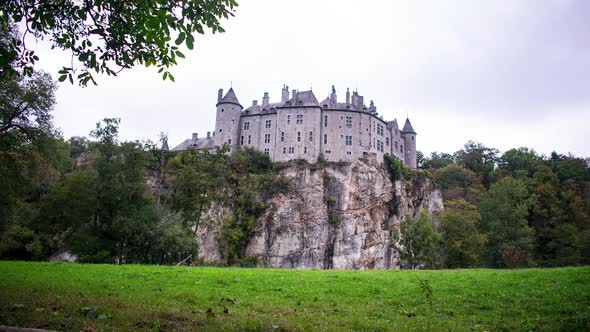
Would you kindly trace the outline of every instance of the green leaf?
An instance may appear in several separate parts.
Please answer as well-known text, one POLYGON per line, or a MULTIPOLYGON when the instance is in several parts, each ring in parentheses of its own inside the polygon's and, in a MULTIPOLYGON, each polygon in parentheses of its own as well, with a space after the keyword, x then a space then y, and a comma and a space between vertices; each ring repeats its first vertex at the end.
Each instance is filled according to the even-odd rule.
POLYGON ((173 75, 169 73, 168 74, 169 79, 173 82, 175 82, 175 79, 173 75))
POLYGON ((188 49, 192 50, 194 47, 194 37, 190 34, 188 34, 186 40, 186 44, 188 49))
POLYGON ((67 79, 67 75, 63 75, 59 77, 58 81, 61 82, 65 81, 67 79))
POLYGON ((177 54, 175 55, 181 58, 185 58, 185 56, 182 52, 178 51, 174 52, 177 54))
POLYGON ((178 45, 182 44, 186 36, 187 35, 183 32, 179 32, 181 33, 179 34, 177 39, 175 41, 176 45, 178 45))

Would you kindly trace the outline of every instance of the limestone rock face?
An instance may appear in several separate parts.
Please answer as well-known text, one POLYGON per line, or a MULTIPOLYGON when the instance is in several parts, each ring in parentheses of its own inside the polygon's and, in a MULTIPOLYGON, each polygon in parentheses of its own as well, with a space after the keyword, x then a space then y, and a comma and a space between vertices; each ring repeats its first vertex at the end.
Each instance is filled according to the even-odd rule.
MULTIPOLYGON (((279 194, 271 199, 265 212, 256 222, 254 234, 247 248, 247 255, 257 258, 259 263, 265 266, 281 268, 331 269, 399 269, 398 255, 390 245, 393 231, 397 229, 400 219, 407 214, 417 218, 421 208, 435 215, 443 209, 441 193, 426 176, 413 176, 392 183, 386 169, 372 158, 365 158, 352 163, 338 164, 332 163, 325 166, 293 164, 282 171, 284 176, 290 180, 289 195, 279 194)), ((224 215, 224 208, 215 205, 209 212, 209 218, 197 230, 200 246, 200 258, 209 262, 223 263, 218 240, 224 215)))

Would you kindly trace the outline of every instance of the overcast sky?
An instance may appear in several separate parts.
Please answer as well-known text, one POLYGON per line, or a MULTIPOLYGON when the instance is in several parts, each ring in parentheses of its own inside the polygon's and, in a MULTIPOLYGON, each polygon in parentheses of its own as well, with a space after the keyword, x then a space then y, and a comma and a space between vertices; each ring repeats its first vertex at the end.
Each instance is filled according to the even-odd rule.
MULTIPOLYGON (((554 151, 590 157, 590 0, 429 1, 275 0, 240 1, 234 18, 223 22, 226 32, 222 34, 197 36, 195 50, 183 52, 188 57, 172 70, 177 82, 162 81, 153 69, 135 68, 121 73, 118 78, 100 77, 98 86, 81 87, 60 83, 54 118, 55 125, 63 131, 65 137, 88 134, 99 120, 106 117, 122 117, 120 135, 123 140, 148 139, 156 140, 160 131, 168 132, 171 148, 195 132, 202 136, 214 129, 217 89, 233 87, 244 108, 268 91, 272 102, 279 99, 282 84, 300 90, 312 89, 319 101, 329 94, 331 85, 335 85, 340 99, 344 99, 346 88, 357 89, 367 103, 373 99, 383 119, 404 121, 407 113, 418 135, 417 148, 426 153, 434 151, 454 152, 470 139, 504 150, 525 145, 545 154, 554 151)), ((69 63, 69 57, 40 43, 38 51, 41 57, 40 66, 57 78, 57 69, 69 63)))

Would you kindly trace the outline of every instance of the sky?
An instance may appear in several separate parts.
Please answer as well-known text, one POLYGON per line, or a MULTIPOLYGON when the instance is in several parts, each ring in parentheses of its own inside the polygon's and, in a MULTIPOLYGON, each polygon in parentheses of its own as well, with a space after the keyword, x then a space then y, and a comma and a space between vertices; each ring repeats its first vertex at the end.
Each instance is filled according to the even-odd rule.
MULTIPOLYGON (((269 91, 271 102, 279 100, 283 83, 296 90, 312 89, 319 100, 325 99, 334 84, 339 98, 343 101, 347 87, 364 96, 367 104, 372 99, 385 120, 397 119, 402 123, 408 115, 417 133, 417 148, 427 154, 434 151, 453 152, 458 150, 470 139, 504 151, 525 145, 544 155, 554 151, 590 157, 590 0, 500 0, 496 1, 448 0, 384 1, 322 0, 268 0, 240 1, 235 16, 222 23, 226 33, 197 35, 195 50, 182 52, 186 55, 172 71, 177 82, 163 81, 153 68, 137 67, 120 73, 118 77, 99 77, 97 86, 81 87, 60 82, 53 121, 66 138, 73 136, 87 136, 99 120, 108 117, 121 117, 120 136, 122 140, 150 139, 156 142, 161 131, 168 134, 170 147, 175 146, 195 132, 202 136, 214 130, 217 89, 233 87, 241 104, 246 108, 269 91)), ((37 64, 58 79, 57 71, 71 60, 67 53, 50 49, 45 41, 32 46, 42 59, 37 64)))

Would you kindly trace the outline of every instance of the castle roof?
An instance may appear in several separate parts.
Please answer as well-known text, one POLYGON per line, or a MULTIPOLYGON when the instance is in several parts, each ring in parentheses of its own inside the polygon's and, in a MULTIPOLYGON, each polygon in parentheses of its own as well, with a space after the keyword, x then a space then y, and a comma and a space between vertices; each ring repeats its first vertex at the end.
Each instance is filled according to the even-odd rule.
POLYGON ((213 137, 202 137, 204 138, 199 138, 193 139, 191 138, 184 141, 177 146, 172 149, 172 151, 182 151, 194 148, 195 149, 209 148, 208 149, 214 148, 214 141, 213 137))
POLYGON ((247 115, 252 115, 261 114, 272 113, 276 112, 276 108, 282 106, 283 104, 279 102, 280 103, 271 103, 267 105, 263 106, 264 105, 253 105, 244 110, 244 114, 247 115))
POLYGON ((390 121, 387 123, 389 127, 396 129, 399 129, 398 122, 397 124, 397 119, 392 120, 394 121, 390 121))
POLYGON ((239 105, 240 107, 242 106, 238 100, 233 88, 230 88, 224 97, 220 100, 218 104, 225 103, 231 103, 239 105))
MULTIPOLYGON (((355 110, 355 108, 353 104, 349 103, 345 103, 335 102, 329 97, 328 97, 320 103, 321 106, 326 109, 339 110, 355 110)), ((365 105, 363 105, 363 110, 367 109, 365 105)))
POLYGON ((409 118, 407 118, 402 131, 404 133, 412 133, 416 134, 416 133, 413 128, 409 120, 409 118))
POLYGON ((283 105, 285 107, 295 107, 316 106, 320 106, 315 96, 311 90, 307 91, 297 91, 294 96, 283 105))

